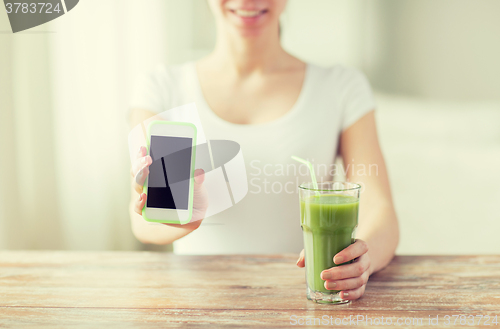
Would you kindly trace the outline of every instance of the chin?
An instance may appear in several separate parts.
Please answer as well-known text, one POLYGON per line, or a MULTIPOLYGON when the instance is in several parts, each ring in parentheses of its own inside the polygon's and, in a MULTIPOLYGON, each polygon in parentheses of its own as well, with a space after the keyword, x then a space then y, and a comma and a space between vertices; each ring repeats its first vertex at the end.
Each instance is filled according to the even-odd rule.
POLYGON ((257 38, 263 34, 264 33, 264 29, 262 28, 250 28, 234 27, 234 28, 241 37, 248 39, 257 38))

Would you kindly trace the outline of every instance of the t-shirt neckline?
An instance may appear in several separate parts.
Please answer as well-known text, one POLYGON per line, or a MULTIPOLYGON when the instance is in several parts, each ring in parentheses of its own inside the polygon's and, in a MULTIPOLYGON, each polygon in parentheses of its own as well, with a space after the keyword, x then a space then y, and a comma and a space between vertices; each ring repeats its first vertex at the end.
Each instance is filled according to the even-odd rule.
POLYGON ((290 109, 283 115, 276 119, 266 122, 254 124, 239 124, 230 122, 219 117, 210 107, 204 96, 198 76, 196 68, 196 62, 192 61, 187 63, 190 75, 194 83, 195 101, 198 106, 203 107, 205 111, 211 118, 219 123, 228 127, 245 129, 256 128, 273 127, 289 120, 295 116, 303 108, 312 83, 311 79, 312 71, 312 64, 306 63, 305 73, 303 83, 297 99, 290 109))

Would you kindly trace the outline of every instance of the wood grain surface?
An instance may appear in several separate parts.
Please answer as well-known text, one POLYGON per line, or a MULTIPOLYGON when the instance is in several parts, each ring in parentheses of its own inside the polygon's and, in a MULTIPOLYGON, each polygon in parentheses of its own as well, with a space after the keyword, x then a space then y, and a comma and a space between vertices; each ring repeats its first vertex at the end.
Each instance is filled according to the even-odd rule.
POLYGON ((0 328, 45 327, 49 328, 86 327, 92 328, 111 327, 127 328, 158 327, 307 327, 307 323, 314 327, 342 327, 354 326, 359 328, 389 325, 389 321, 400 328, 457 327, 500 328, 500 324, 493 323, 494 315, 500 323, 500 256, 396 256, 388 267, 370 277, 364 297, 347 305, 322 305, 306 300, 304 270, 295 266, 297 255, 180 256, 167 253, 143 252, 116 252, 2 251, 0 255, 0 328), (485 325, 486 315, 491 318, 485 325), (429 324, 429 316, 434 322, 429 324))

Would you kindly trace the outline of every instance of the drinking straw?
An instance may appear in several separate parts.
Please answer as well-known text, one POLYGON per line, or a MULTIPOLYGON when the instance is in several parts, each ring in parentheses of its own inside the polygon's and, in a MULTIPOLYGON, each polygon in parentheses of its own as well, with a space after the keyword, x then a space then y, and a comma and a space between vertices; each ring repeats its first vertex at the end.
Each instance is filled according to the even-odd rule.
POLYGON ((312 182, 313 187, 316 191, 316 195, 320 195, 321 194, 317 191, 318 189, 318 187, 314 170, 313 166, 310 162, 306 160, 296 156, 295 156, 290 157, 294 160, 304 164, 308 167, 310 174, 312 182))

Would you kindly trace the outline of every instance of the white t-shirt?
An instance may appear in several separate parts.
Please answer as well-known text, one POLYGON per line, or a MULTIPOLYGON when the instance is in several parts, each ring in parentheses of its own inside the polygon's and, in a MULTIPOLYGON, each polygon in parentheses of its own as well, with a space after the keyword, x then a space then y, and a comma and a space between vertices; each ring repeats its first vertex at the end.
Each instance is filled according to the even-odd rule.
POLYGON ((158 113, 195 101, 206 138, 232 140, 240 144, 247 170, 249 191, 246 197, 234 206, 220 213, 205 219, 198 229, 174 243, 174 252, 180 254, 223 254, 252 253, 259 254, 282 253, 299 253, 303 246, 299 215, 298 184, 310 180, 306 168, 294 162, 290 157, 295 155, 313 162, 318 180, 332 180, 331 167, 334 163, 340 133, 374 108, 375 104, 370 86, 364 75, 357 70, 338 65, 328 68, 307 64, 305 79, 299 96, 295 104, 284 116, 267 123, 247 125, 235 124, 223 120, 211 110, 203 96, 194 62, 176 66, 159 66, 139 82, 131 101, 131 108, 142 108, 158 113))

